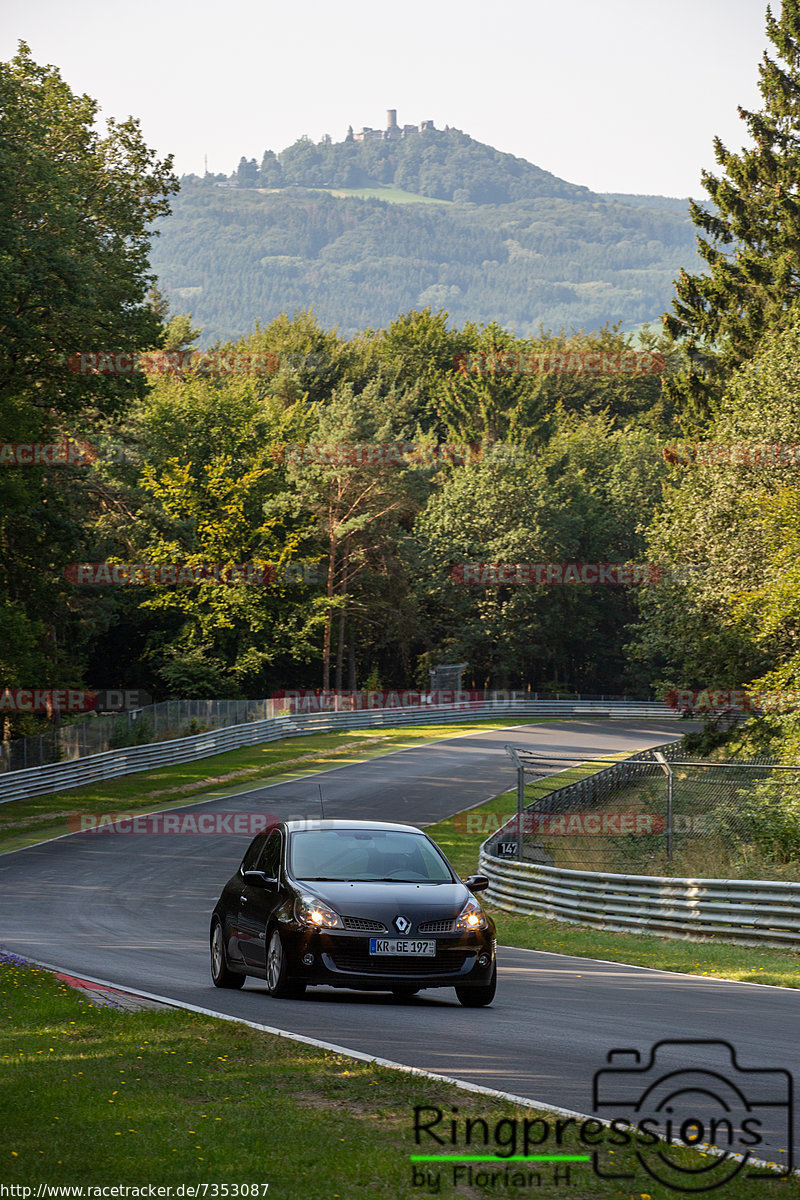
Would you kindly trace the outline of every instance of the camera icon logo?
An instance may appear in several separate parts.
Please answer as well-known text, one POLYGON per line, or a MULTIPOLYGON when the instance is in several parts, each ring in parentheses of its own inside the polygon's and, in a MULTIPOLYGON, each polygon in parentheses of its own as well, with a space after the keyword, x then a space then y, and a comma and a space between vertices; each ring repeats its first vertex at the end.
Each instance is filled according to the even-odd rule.
MULTIPOLYGON (((597 1071, 593 1079, 593 1111, 610 1122, 619 1144, 631 1144, 641 1167, 652 1179, 678 1192, 697 1194, 718 1188, 735 1178, 777 1180, 792 1174, 793 1084, 791 1073, 781 1068, 748 1068, 739 1065, 734 1047, 725 1040, 668 1039, 655 1043, 646 1062, 636 1049, 612 1049, 607 1055, 607 1066, 597 1071), (689 1166, 682 1149, 687 1146, 705 1151, 689 1166), (765 1163, 777 1164, 772 1170, 765 1163)), ((602 1152, 593 1153, 595 1174, 604 1179, 633 1180, 635 1174, 618 1171, 602 1152)))

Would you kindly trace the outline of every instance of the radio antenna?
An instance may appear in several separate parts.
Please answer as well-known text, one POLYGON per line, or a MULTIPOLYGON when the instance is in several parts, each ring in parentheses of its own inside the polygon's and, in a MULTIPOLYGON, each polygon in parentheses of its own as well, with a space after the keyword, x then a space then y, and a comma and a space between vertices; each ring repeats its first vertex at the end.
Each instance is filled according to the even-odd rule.
POLYGON ((321 812, 321 816, 324 821, 325 818, 323 797, 322 788, 321 784, 318 784, 319 796, 320 806, 321 812))

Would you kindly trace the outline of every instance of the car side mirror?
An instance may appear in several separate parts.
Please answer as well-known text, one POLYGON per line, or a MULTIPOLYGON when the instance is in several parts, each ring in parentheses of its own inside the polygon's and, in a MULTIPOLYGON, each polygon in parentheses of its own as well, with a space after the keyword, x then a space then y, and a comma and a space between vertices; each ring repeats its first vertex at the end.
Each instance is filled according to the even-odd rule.
POLYGON ((277 887, 277 879, 268 875, 263 871, 258 870, 248 870, 243 873, 244 882, 252 886, 268 888, 269 887, 277 887))
POLYGON ((473 892, 485 891, 489 886, 489 879, 483 875, 472 875, 462 880, 469 890, 473 892))

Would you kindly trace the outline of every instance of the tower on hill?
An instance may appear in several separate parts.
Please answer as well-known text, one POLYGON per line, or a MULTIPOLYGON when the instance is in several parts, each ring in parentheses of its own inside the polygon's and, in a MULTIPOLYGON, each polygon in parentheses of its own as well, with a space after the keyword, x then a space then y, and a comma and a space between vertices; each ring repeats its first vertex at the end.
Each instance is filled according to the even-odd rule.
MULTIPOLYGON (((386 112, 386 127, 382 130, 364 126, 359 132, 352 134, 352 139, 358 142, 395 140, 400 139, 429 130, 434 130, 435 126, 432 120, 421 121, 418 125, 408 124, 401 126, 397 123, 397 110, 389 108, 386 112)), ((347 140, 351 140, 351 127, 348 128, 347 140)))

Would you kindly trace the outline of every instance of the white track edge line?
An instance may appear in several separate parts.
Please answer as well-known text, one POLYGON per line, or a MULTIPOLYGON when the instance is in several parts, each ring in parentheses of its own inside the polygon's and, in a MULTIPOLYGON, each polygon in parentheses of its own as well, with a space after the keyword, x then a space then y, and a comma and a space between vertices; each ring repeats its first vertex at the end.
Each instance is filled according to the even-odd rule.
POLYGON ((425 1077, 438 1082, 450 1083, 462 1089, 515 1102, 525 1107, 537 1107, 560 1115, 590 1119, 585 1114, 500 1090, 487 1087, 359 1051, 306 1035, 285 1030, 241 1017, 218 1011, 95 977, 82 972, 74 972, 68 968, 19 955, 28 963, 96 985, 102 988, 161 1003, 167 1006, 234 1023, 240 1023, 253 1029, 361 1061, 425 1077))
MULTIPOLYGON (((533 948, 513 946, 502 943, 502 949, 534 954, 551 955, 557 957, 570 958, 577 962, 613 965, 639 971, 646 971, 713 983, 724 983, 747 987, 750 986, 761 989, 770 987, 800 996, 800 988, 793 988, 787 985, 760 983, 753 981, 737 980, 719 976, 698 975, 693 973, 603 959, 596 959, 547 950, 541 950, 533 948)), ((734 943, 719 943, 726 945, 737 945, 734 943)), ((701 947, 704 942, 696 944, 701 947)))

